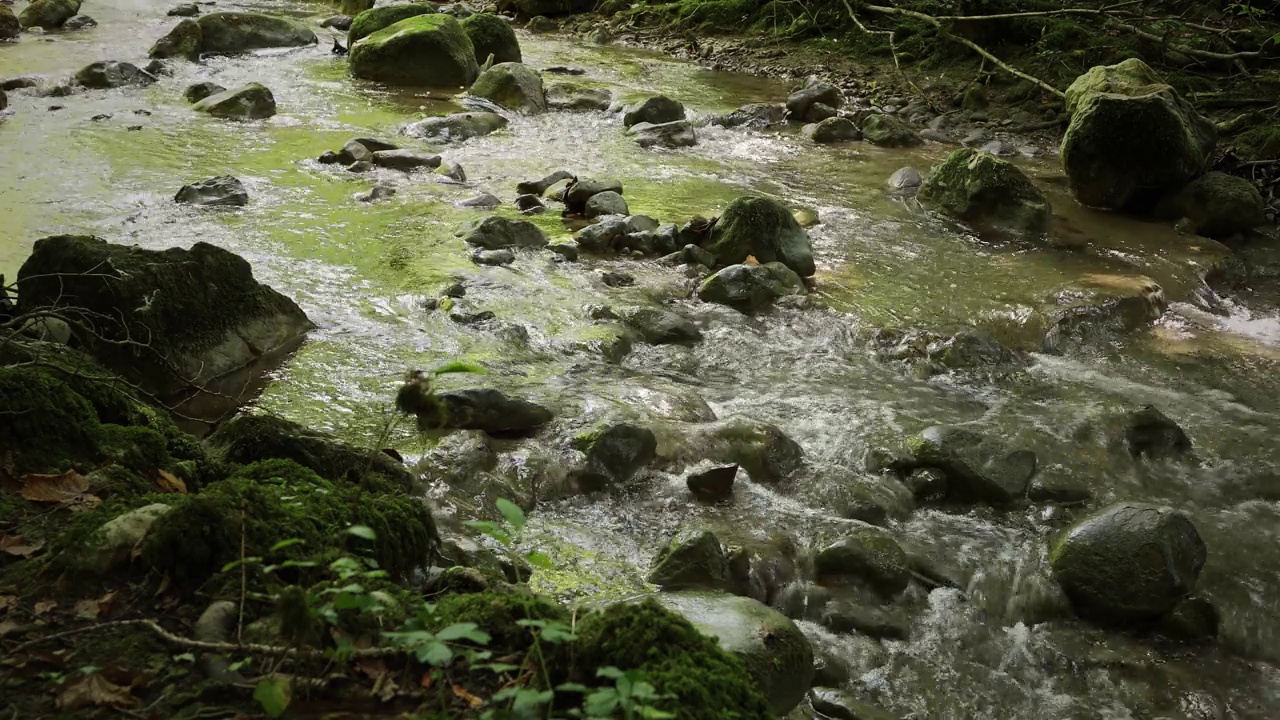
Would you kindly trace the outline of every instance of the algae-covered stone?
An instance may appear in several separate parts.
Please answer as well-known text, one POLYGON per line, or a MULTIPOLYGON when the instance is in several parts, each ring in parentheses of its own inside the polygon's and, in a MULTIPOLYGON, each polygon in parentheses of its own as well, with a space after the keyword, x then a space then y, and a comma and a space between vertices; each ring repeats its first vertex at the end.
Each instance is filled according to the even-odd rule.
POLYGON ((415 16, 402 20, 373 33, 351 46, 349 54, 349 66, 354 77, 393 84, 438 87, 469 87, 481 73, 471 42, 456 19, 447 15, 436 13, 415 16))
POLYGON ((1216 143, 1216 128, 1147 65, 1136 58, 1115 65, 1094 67, 1075 81, 1066 92, 1066 102, 1071 121, 1061 144, 1061 159, 1075 197, 1085 205, 1119 210, 1181 187, 1207 169, 1216 143))
POLYGON ((545 407, 523 399, 511 397, 499 390, 488 388, 471 388, 442 391, 433 391, 419 383, 411 382, 402 387, 396 397, 397 408, 406 413, 416 415, 422 429, 475 429, 490 432, 526 432, 544 425, 553 418, 553 413, 545 407))
POLYGON ((691 123, 686 120, 678 120, 665 123, 655 124, 644 122, 638 123, 628 128, 627 135, 643 148, 651 148, 658 147, 674 149, 684 147, 691 147, 697 144, 697 136, 691 123))
POLYGON ((651 583, 668 590, 702 589, 732 591, 736 584, 731 570, 728 556, 717 537, 709 531, 685 530, 676 534, 657 554, 647 580, 651 583))
POLYGON ((133 85, 141 86, 155 83, 157 78, 129 62, 109 61, 99 61, 86 66, 78 71, 75 76, 76 83, 84 87, 94 89, 107 89, 133 85))
POLYGON ((893 148, 904 148, 922 145, 923 141, 917 133, 896 117, 882 114, 872 114, 863 121, 862 134, 865 140, 877 146, 893 148))
POLYGON ((199 60, 202 50, 203 32, 196 20, 184 19, 165 35, 156 41, 149 51, 148 57, 158 59, 165 59, 179 57, 195 62, 199 60))
POLYGON ((146 390, 165 398, 212 381, 295 346, 312 326, 303 311, 291 300, 255 280, 247 260, 215 245, 197 241, 190 249, 171 248, 162 252, 115 244, 88 236, 55 236, 38 240, 18 275, 20 307, 56 307, 74 314, 77 307, 117 321, 93 323, 97 333, 77 333, 77 340, 86 351, 109 368, 141 384, 146 390), (145 337, 145 347, 136 343, 145 337))
POLYGON ((612 94, 607 89, 590 87, 571 82, 560 82, 549 85, 546 89, 546 102, 550 110, 577 112, 604 111, 609 108, 612 100, 612 94))
POLYGON ((451 114, 446 116, 429 118, 407 126, 404 131, 408 135, 439 142, 458 142, 490 134, 507 126, 509 121, 499 114, 491 112, 468 112, 451 114))
POLYGON ((1123 444, 1134 459, 1144 458, 1152 460, 1177 460, 1187 458, 1192 453, 1192 442, 1185 432, 1177 423, 1155 407, 1149 405, 1140 409, 1126 413, 1120 420, 1122 426, 1123 444))
POLYGON ((291 19, 254 13, 218 12, 202 16, 196 21, 201 31, 201 52, 228 54, 241 53, 257 49, 277 47, 299 47, 318 43, 315 33, 304 25, 291 19))
POLYGON ((907 555, 889 532, 875 527, 862 527, 848 534, 840 540, 822 549, 815 558, 815 570, 820 578, 824 576, 836 579, 845 579, 851 576, 865 580, 876 590, 886 595, 895 595, 905 590, 910 579, 910 569, 907 555))
POLYGON ((572 473, 578 485, 584 492, 594 492, 624 483, 652 461, 656 457, 657 440, 652 430, 646 427, 626 422, 605 423, 575 437, 573 441, 574 447, 585 455, 585 465, 572 473))
POLYGON ((648 123, 656 125, 685 119, 685 108, 681 103, 664 96, 653 96, 642 101, 636 102, 626 108, 624 115, 624 126, 629 128, 640 123, 648 123))
POLYGON ((249 120, 270 118, 276 114, 276 103, 273 95, 268 88, 257 83, 251 83, 243 87, 230 89, 208 97, 194 104, 193 109, 218 117, 239 120, 249 120))
POLYGON ((519 62, 505 62, 493 66, 481 73, 470 89, 470 95, 486 99, 505 109, 528 114, 537 114, 545 112, 547 108, 542 79, 538 72, 519 62))
POLYGON ((919 466, 942 469, 947 475, 949 496, 959 500, 1000 504, 1011 503, 1025 496, 1027 487, 1036 470, 1036 455, 1028 450, 1012 450, 1002 441, 965 428, 949 426, 931 426, 907 443, 919 466))
POLYGON ((740 658, 766 698, 772 711, 782 716, 801 701, 810 686, 814 672, 812 648, 807 638, 791 620, 765 605, 750 598, 707 592, 686 591, 659 594, 658 600, 663 606, 685 618, 702 633, 716 638, 720 647, 740 658))
POLYGON ((522 55, 518 39, 510 23, 498 16, 491 13, 477 13, 461 21, 461 25, 471 41, 477 62, 483 65, 492 54, 494 64, 522 62, 522 55))
POLYGON ((408 18, 435 13, 439 10, 430 4, 420 3, 395 4, 366 10, 353 17, 348 33, 347 38, 348 49, 363 38, 408 18))
POLYGON ((16 40, 21 34, 22 26, 19 20, 7 6, 0 6, 0 41, 16 40))
POLYGON ((826 144, 844 141, 854 141, 862 139, 862 133, 849 118, 833 117, 804 126, 801 131, 803 135, 816 143, 826 144))
POLYGON ((816 270, 809 236, 800 226, 791 211, 775 200, 761 196, 745 196, 734 200, 725 210, 716 224, 709 240, 702 246, 714 255, 720 265, 731 265, 744 262, 748 256, 754 257, 761 263, 779 262, 802 277, 812 276, 816 270))
POLYGON ((219 176, 214 178, 183 186, 175 196, 175 202, 189 204, 209 206, 243 206, 248 204, 249 197, 241 181, 233 176, 219 176))
POLYGON ((803 294, 803 281, 795 272, 780 262, 770 262, 762 265, 730 265, 704 280, 698 290, 698 296, 702 301, 726 305, 745 313, 750 313, 763 309, 781 297, 803 294))
POLYGON ((1246 179, 1214 171, 1197 178, 1162 201, 1156 209, 1157 214, 1169 220, 1190 219, 1192 232, 1215 239, 1226 239, 1266 223, 1266 205, 1257 187, 1246 179))
POLYGON ((84 547, 74 550, 77 556, 71 560, 78 569, 100 576, 107 576, 114 570, 128 563, 132 553, 142 542, 155 521, 173 509, 169 504, 153 503, 125 513, 103 524, 87 541, 84 547))
POLYGON ((528 221, 512 219, 491 215, 476 223, 467 233, 464 239, 469 244, 483 249, 524 248, 543 247, 550 243, 546 233, 536 225, 528 221))
POLYGON ((732 416, 724 419, 693 426, 679 455, 681 459, 698 461, 705 460, 738 464, 754 482, 778 483, 802 467, 804 454, 800 445, 775 426, 765 422, 741 416, 732 416))
POLYGON ((1021 170, 1007 161, 985 152, 965 148, 953 151, 943 163, 932 170, 921 186, 917 196, 921 204, 975 225, 980 229, 1027 240, 1038 240, 1047 233, 1052 215, 1050 204, 1042 193, 1021 170))
POLYGON ((1075 525, 1050 545, 1049 559, 1053 574, 1080 615, 1111 623, 1125 623, 1155 618, 1171 610, 1193 590, 1206 558, 1206 548, 1189 516, 1173 508, 1135 503, 1121 503, 1102 510, 1075 525))
POLYGON ((38 27, 48 30, 58 29, 79 12, 81 5, 80 0, 34 0, 18 17, 19 22, 23 28, 31 28, 38 27))

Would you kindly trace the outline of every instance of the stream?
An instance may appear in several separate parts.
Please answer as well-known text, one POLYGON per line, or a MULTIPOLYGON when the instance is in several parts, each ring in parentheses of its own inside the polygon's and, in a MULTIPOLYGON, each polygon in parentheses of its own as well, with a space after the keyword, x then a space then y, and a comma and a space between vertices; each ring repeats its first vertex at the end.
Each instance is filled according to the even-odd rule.
MULTIPOLYGON (((850 524, 837 513, 833 479, 863 474, 863 454, 939 423, 970 425, 1037 451, 1042 467, 1089 487, 1092 509, 1120 499, 1168 504, 1190 513, 1209 549, 1198 588, 1222 613, 1219 641, 1190 647, 1106 630, 1058 614, 1045 623, 1046 539, 1072 512, 1038 505, 1009 511, 920 507, 890 525, 901 540, 964 579, 959 589, 913 590, 910 640, 875 641, 801 624, 821 655, 843 658, 858 692, 902 717, 935 719, 1259 719, 1280 713, 1280 317, 1256 316, 1224 299, 1225 315, 1203 311, 1201 275, 1224 250, 1211 241, 1178 235, 1172 227, 1079 208, 1070 197, 1053 155, 1019 161, 1054 201, 1054 242, 1043 248, 994 246, 885 192, 885 179, 903 165, 926 171, 950 149, 884 150, 865 143, 814 146, 793 127, 763 131, 699 127, 699 145, 680 151, 644 151, 623 134, 619 116, 596 112, 514 117, 506 130, 457 145, 433 146, 398 134, 409 122, 462 109, 454 99, 353 81, 317 21, 333 11, 317 4, 272 1, 266 11, 307 18, 321 39, 320 46, 171 65, 156 85, 53 97, 15 90, 0 128, 0 272, 12 279, 37 238, 60 233, 90 234, 156 249, 211 241, 249 259, 257 278, 295 299, 319 327, 256 401, 262 408, 366 446, 376 442, 395 416, 390 404, 407 371, 465 358, 486 368, 484 377, 446 376, 444 386, 483 383, 554 408, 558 419, 545 435, 563 438, 603 417, 630 416, 675 424, 741 415, 775 424, 805 449, 806 472, 774 487, 740 480, 731 504, 692 503, 681 475, 657 472, 633 490, 606 498, 574 498, 539 504, 523 542, 546 551, 557 565, 534 585, 569 600, 592 602, 644 593, 646 568, 658 547, 679 527, 712 527, 724 542, 822 545, 850 524), (559 171, 622 181, 631 212, 674 223, 716 214, 734 198, 752 191, 819 212, 822 222, 810 230, 818 266, 811 307, 784 307, 753 317, 692 299, 681 269, 629 258, 552 263, 550 253, 524 253, 507 269, 474 266, 455 230, 486 213, 454 204, 484 191, 505 200, 496 213, 516 217, 514 185, 559 171), (994 378, 959 371, 927 377, 873 355, 868 338, 879 327, 950 332, 977 326, 1016 339, 1035 335, 1036 317, 1063 289, 1140 275, 1159 282, 1171 308, 1150 328, 1032 356, 1029 366, 994 378), (1177 420, 1195 443, 1198 464, 1147 468, 1113 457, 1080 431, 1111 412, 1148 403, 1177 420), (607 362, 599 348, 610 339, 584 307, 664 304, 695 320, 705 337, 695 346, 638 345, 620 363, 607 362), (464 186, 388 170, 358 175, 314 159, 362 135, 438 152, 467 170, 464 186), (186 86, 206 79, 230 88, 256 80, 273 90, 280 113, 267 121, 234 123, 194 113, 181 95, 186 86), (221 174, 239 176, 252 198, 244 209, 189 208, 171 202, 179 186, 221 174), (462 325, 422 305, 455 279, 466 281, 468 311, 492 311, 500 323, 462 325), (370 205, 352 199, 378 182, 398 188, 395 197, 370 205), (600 281, 604 269, 634 274, 635 286, 614 288, 600 281)), ((607 88, 622 102, 661 92, 685 103, 696 118, 786 97, 789 83, 709 70, 652 54, 518 31, 526 65, 583 67, 581 82, 607 88)), ((97 59, 140 61, 172 23, 163 4, 130 0, 88 0, 83 9, 99 27, 0 44, 0 78, 31 74, 58 79, 97 59)), ((502 444, 503 462, 521 480, 547 474, 561 442, 552 438, 502 444)), ((435 442, 402 420, 388 440, 412 462, 435 442)), ((465 517, 484 510, 434 487, 440 511, 465 517)), ((553 210, 530 218, 558 241, 572 234, 553 210)), ((218 10, 263 10, 264 4, 221 1, 218 10)))

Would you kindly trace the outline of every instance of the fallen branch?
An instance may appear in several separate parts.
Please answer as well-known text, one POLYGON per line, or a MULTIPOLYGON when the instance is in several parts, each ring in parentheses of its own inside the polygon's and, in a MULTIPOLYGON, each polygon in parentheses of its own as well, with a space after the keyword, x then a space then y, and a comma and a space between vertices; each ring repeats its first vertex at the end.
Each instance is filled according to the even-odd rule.
POLYGON ((1167 39, 1134 26, 1120 21, 1114 18, 1107 18, 1111 25, 1143 39, 1157 43, 1172 51, 1198 58, 1226 62, 1232 62, 1259 58, 1263 55, 1258 51, 1244 51, 1232 53, 1220 53, 1167 43, 1167 39))

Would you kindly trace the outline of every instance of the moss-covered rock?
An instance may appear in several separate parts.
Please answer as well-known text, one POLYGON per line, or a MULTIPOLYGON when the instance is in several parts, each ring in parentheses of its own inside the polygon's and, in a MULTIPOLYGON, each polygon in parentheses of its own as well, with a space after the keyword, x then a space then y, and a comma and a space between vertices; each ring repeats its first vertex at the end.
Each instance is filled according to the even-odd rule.
POLYGON ((438 87, 469 87, 480 74, 471 42, 459 23, 449 15, 437 14, 420 15, 402 20, 373 33, 351 46, 349 60, 351 74, 358 78, 381 81, 389 84, 438 87))
POLYGON ((430 14, 437 13, 439 8, 427 3, 409 3, 405 4, 391 5, 366 10, 354 16, 347 37, 349 47, 365 37, 408 18, 430 14))
POLYGON ((81 5, 80 0, 34 0, 17 18, 23 28, 39 27, 49 31, 62 27, 65 22, 73 17, 79 12, 81 5))
POLYGON ((578 640, 575 646, 575 664, 582 679, 593 681, 596 668, 611 666, 624 670, 639 669, 660 695, 672 696, 656 702, 659 707, 675 714, 677 720, 769 720, 775 716, 741 660, 718 646, 716 640, 704 635, 686 619, 664 608, 651 598, 642 602, 616 604, 581 619, 578 625, 578 640))
POLYGON ((356 16, 373 8, 376 0, 338 0, 336 3, 337 9, 345 16, 354 18, 356 16))
POLYGON ((899 148, 912 147, 922 145, 924 141, 917 133, 896 117, 882 114, 872 114, 863 121, 862 132, 863 138, 868 142, 881 147, 899 148))
POLYGON ((207 97, 192 106, 194 110, 222 118, 238 120, 250 120, 270 118, 276 114, 276 105, 274 97, 269 88, 257 83, 251 83, 242 87, 230 89, 207 97))
POLYGON ((486 99, 505 109, 526 114, 537 114, 545 112, 547 108, 542 78, 538 72, 519 62, 505 62, 493 66, 481 73, 470 89, 470 95, 486 99))
POLYGON ((318 40, 315 34, 303 24, 290 19, 255 13, 217 12, 205 15, 196 20, 201 30, 201 52, 224 54, 241 53, 257 49, 277 47, 296 47, 316 44, 318 40))
POLYGON ((575 481, 584 492, 595 492, 624 483, 653 460, 656 454, 657 440, 651 429, 631 423, 622 422, 602 424, 575 437, 573 443, 576 449, 587 457, 584 466, 573 473, 575 481))
POLYGON ((692 425, 682 443, 667 459, 678 464, 692 464, 705 460, 740 465, 754 482, 778 483, 803 466, 803 448, 780 429, 772 424, 741 416, 732 416, 717 421, 692 425))
POLYGON ((910 579, 910 566, 906 553, 888 531, 868 526, 855 529, 840 540, 824 548, 816 555, 814 565, 816 574, 829 580, 844 581, 854 578, 863 580, 876 590, 887 596, 893 596, 905 590, 910 579))
POLYGON ((521 590, 507 592, 490 591, 445 596, 436 604, 432 622, 437 628, 456 623, 472 622, 490 635, 492 639, 485 649, 502 654, 524 651, 531 647, 535 629, 517 624, 524 620, 561 622, 567 624, 569 616, 565 608, 550 599, 521 590))
POLYGON ((760 263, 780 262, 801 277, 812 276, 816 270, 809 236, 799 225, 790 211, 778 201, 762 196, 745 196, 734 200, 723 212, 704 248, 716 256, 718 264, 727 265, 742 263, 751 255, 760 263))
POLYGON ((19 20, 6 5, 0 8, 0 41, 5 41, 17 39, 21 32, 22 26, 19 20))
POLYGON ((494 64, 522 62, 522 55, 518 39, 510 23, 501 17, 491 13, 478 13, 462 20, 461 24, 472 44, 477 62, 482 66, 492 54, 494 64))
POLYGON ((100 423, 93 406, 49 370, 27 367, 0 368, 0 397, 4 398, 5 412, 0 413, 0 467, 16 476, 28 473, 58 473, 69 469, 77 464, 96 461, 99 457, 100 423))
POLYGON ((745 313, 751 313, 764 309, 781 297, 803 294, 804 286, 800 276, 781 262, 770 262, 762 265, 737 264, 726 267, 704 280, 697 293, 700 300, 726 305, 745 313))
POLYGON ((72 329, 78 343, 94 358, 158 396, 169 397, 241 370, 265 356, 291 348, 312 326, 295 302, 256 281, 246 260, 215 245, 199 242, 188 250, 179 248, 157 251, 114 244, 89 236, 55 236, 38 240, 17 276, 21 310, 55 306, 71 318, 85 321, 72 329))
POLYGON ((549 243, 549 239, 544 231, 536 225, 526 220, 512 219, 496 216, 490 216, 474 223, 464 230, 464 239, 467 244, 487 250, 510 248, 533 248, 544 247, 549 243))
POLYGON ((948 498, 959 501, 1007 504, 1025 497, 1027 486, 1036 470, 1037 464, 1035 453, 1025 450, 1013 450, 1000 440, 965 428, 948 426, 932 426, 909 440, 907 444, 919 466, 942 469, 947 475, 948 498))
POLYGON ((923 183, 917 196, 922 205, 971 223, 980 230, 1023 240, 1038 240, 1047 233, 1052 215, 1050 204, 1043 194, 1020 169, 1011 163, 986 152, 965 148, 954 151, 941 165, 933 169, 923 183))
POLYGON ((1191 221, 1191 231, 1215 239, 1225 239, 1266 224, 1266 207, 1262 196, 1257 188, 1246 179, 1219 172, 1209 172, 1164 199, 1156 209, 1157 215, 1172 220, 1186 218, 1191 221))
POLYGON ((109 61, 98 61, 80 69, 75 75, 75 84, 92 89, 107 89, 121 87, 129 85, 148 85, 157 82, 156 77, 132 64, 127 62, 109 61))
POLYGON ((1234 140, 1233 144, 1242 160, 1251 161, 1280 159, 1280 124, 1261 124, 1242 133, 1234 140))
POLYGON ((501 115, 491 112, 469 112, 451 114, 446 116, 428 118, 406 126, 405 134, 437 142, 459 142, 490 134, 507 126, 509 121, 501 115))
POLYGON ((203 33, 200 26, 194 19, 183 19, 167 34, 155 42, 149 51, 148 56, 157 59, 164 59, 180 57, 193 62, 199 60, 202 51, 203 33))
POLYGON ((730 567, 729 557, 716 535, 708 531, 687 530, 677 533, 656 555, 647 581, 667 590, 699 589, 733 591, 742 583, 736 582, 730 567))
POLYGON ((1189 516, 1168 507, 1120 502, 1079 522, 1054 541, 1050 547, 1049 560, 1055 579, 1059 582, 1078 614, 1105 622, 1121 624, 1153 619, 1171 610, 1193 590, 1206 558, 1206 548, 1189 516))
POLYGON ((1066 95, 1071 122, 1061 143, 1061 159, 1075 197, 1085 205, 1114 209, 1134 207, 1153 201, 1160 195, 1180 187, 1206 170, 1217 140, 1214 126, 1141 60, 1130 59, 1116 65, 1095 67, 1072 83, 1066 95))

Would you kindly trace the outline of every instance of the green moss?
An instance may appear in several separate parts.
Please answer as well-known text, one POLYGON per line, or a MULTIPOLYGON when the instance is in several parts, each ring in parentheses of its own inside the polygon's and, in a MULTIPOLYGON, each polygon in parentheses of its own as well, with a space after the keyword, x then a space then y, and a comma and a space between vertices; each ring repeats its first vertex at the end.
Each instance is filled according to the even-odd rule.
POLYGON ((522 55, 518 39, 510 23, 496 15, 488 13, 478 13, 464 19, 461 24, 472 44, 477 62, 482 64, 486 62, 491 53, 495 64, 510 62, 522 62, 522 55))
POLYGON ((650 598, 640 604, 617 604, 582 619, 579 624, 576 648, 576 669, 581 677, 592 677, 597 667, 613 666, 624 670, 640 668, 659 693, 673 696, 660 703, 661 708, 674 713, 679 720, 762 720, 772 717, 766 703, 740 660, 720 649, 715 640, 701 634, 686 620, 664 609, 650 598))
POLYGON ((409 3, 411 4, 394 5, 368 9, 355 15, 352 23, 348 31, 348 47, 356 42, 365 37, 408 18, 437 12, 437 8, 429 4, 409 3))
POLYGON ((568 612, 553 600, 524 591, 501 592, 494 591, 445 596, 435 607, 434 620, 437 628, 457 623, 473 622, 493 638, 486 648, 497 653, 507 653, 525 650, 532 644, 531 630, 516 623, 522 620, 539 620, 569 622, 568 612))
POLYGON ((1252 128, 1238 136, 1233 143, 1241 159, 1246 161, 1265 160, 1280 158, 1280 125, 1262 125, 1252 128))
POLYGON ((101 452, 105 458, 137 470, 151 470, 169 467, 172 461, 167 449, 167 441, 163 435, 149 428, 133 426, 102 425, 100 429, 101 452))
POLYGON ((28 367, 0 368, 0 398, 4 398, 4 406, 0 416, 0 464, 14 474, 63 472, 77 464, 91 462, 97 458, 100 423, 92 404, 47 370, 28 367))

